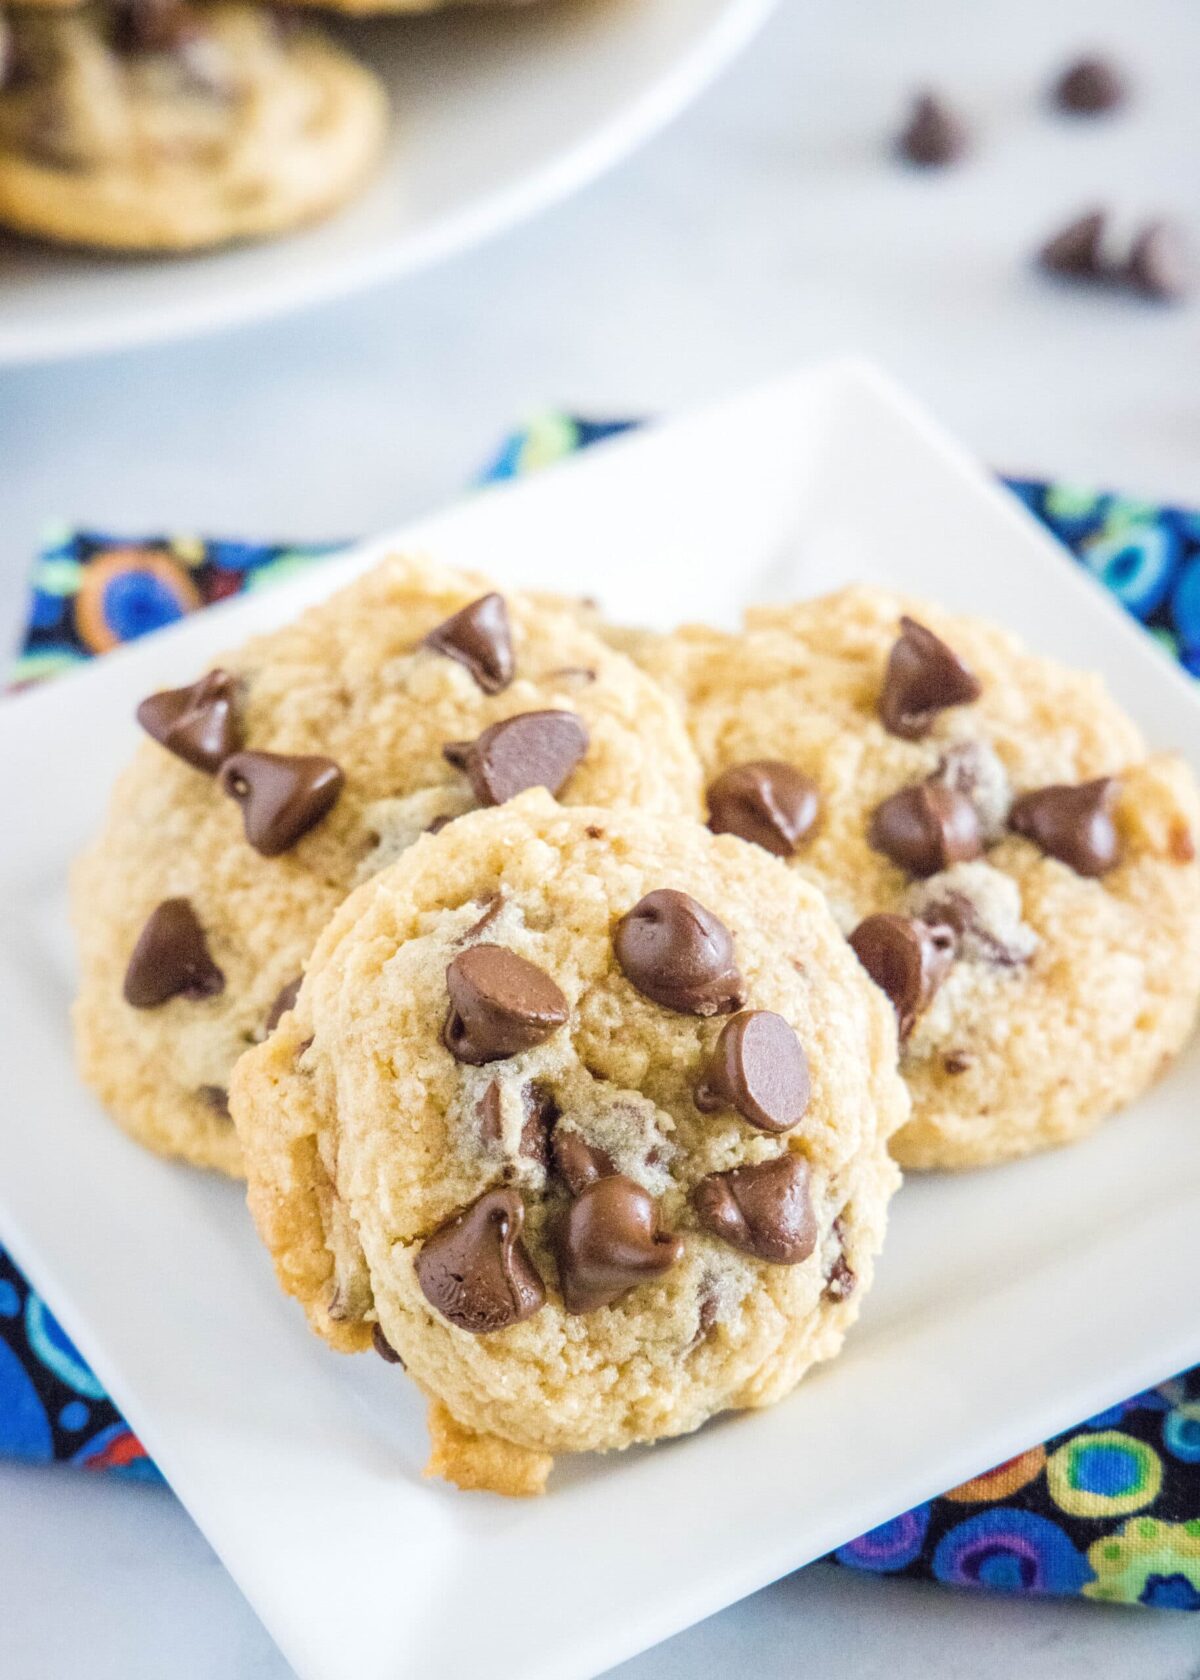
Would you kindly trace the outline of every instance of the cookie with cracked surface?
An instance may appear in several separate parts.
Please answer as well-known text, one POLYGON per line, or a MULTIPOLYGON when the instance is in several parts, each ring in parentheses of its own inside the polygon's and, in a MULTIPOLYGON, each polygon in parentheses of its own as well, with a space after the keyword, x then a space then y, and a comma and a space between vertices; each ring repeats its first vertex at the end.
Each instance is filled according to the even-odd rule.
POLYGON ((420 840, 401 865, 373 878, 343 905, 318 943, 293 1013, 236 1067, 230 1096, 247 1161, 250 1207, 282 1280, 324 1339, 347 1352, 369 1348, 379 1331, 432 1401, 433 1470, 465 1486, 537 1492, 556 1454, 618 1448, 690 1431, 719 1410, 767 1405, 789 1391, 811 1364, 836 1354, 868 1285, 898 1173, 886 1146, 909 1106, 896 1066, 895 1016, 848 948, 818 893, 767 855, 684 820, 558 807, 539 789, 420 840))
POLYGON ((893 1142, 906 1167, 955 1168, 987 1164, 1076 1140, 1141 1093, 1179 1050, 1193 1024, 1200 987, 1200 874, 1194 856, 1200 814, 1194 778, 1177 757, 1148 754, 1140 733, 1096 678, 1035 655, 998 627, 872 588, 854 587, 818 600, 751 610, 741 637, 693 627, 646 644, 641 661, 683 702, 707 778, 712 825, 770 848, 821 889, 868 968, 894 999, 904 1035, 902 1067, 913 1097, 913 1118, 893 1142))
POLYGON ((193 684, 146 697, 138 712, 146 738, 115 789, 105 828, 74 872, 73 895, 83 980, 74 1018, 83 1073, 119 1121, 149 1147, 235 1173, 239 1152, 224 1094, 236 1056, 271 1030, 288 1006, 311 947, 331 913, 359 880, 393 860, 425 830, 535 782, 550 786, 565 803, 635 803, 648 810, 695 815, 700 811, 700 773, 677 709, 640 670, 592 638, 570 616, 423 561, 394 557, 284 628, 249 642, 193 684))
POLYGON ((0 223, 19 232, 67 244, 128 250, 182 251, 272 235, 320 218, 352 196, 383 152, 388 120, 386 97, 377 77, 314 27, 284 29, 269 9, 223 0, 147 0, 124 6, 104 1, 69 10, 42 8, 11 13, 11 66, 0 93, 0 223))

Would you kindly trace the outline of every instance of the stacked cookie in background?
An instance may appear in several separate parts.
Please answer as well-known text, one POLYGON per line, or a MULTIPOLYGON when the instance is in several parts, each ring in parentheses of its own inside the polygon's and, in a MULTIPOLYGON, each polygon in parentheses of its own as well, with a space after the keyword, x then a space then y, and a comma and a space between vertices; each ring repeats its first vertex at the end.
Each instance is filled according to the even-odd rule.
POLYGON ((189 685, 147 697, 138 712, 145 740, 72 884, 84 975, 75 1019, 82 1072, 120 1124, 151 1149, 248 1177, 250 1210, 284 1285, 328 1344, 402 1365, 430 1399, 431 1470, 465 1487, 536 1493, 559 1453, 616 1448, 691 1431, 718 1411, 770 1404, 839 1348, 869 1286, 900 1168, 978 1166, 1076 1139, 1147 1087, 1186 1040, 1200 995, 1200 795, 1182 762, 1147 750, 1098 682, 1031 654, 999 629, 866 588, 752 614, 740 635, 690 627, 663 637, 613 630, 572 603, 493 591, 484 580, 397 557, 283 629, 246 644, 189 685))

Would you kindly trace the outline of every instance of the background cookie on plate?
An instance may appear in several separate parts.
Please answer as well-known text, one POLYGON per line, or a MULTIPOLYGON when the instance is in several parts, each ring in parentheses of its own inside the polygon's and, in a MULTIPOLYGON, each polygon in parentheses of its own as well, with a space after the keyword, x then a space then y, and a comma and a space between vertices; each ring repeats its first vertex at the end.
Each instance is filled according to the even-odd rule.
POLYGON ((644 674, 562 613, 520 597, 490 594, 485 580, 394 557, 288 627, 247 643, 191 687, 148 698, 139 715, 149 735, 114 791, 106 826, 73 875, 73 904, 83 963, 75 1020, 82 1072, 120 1122, 148 1146, 230 1172, 239 1171, 239 1150, 225 1104, 228 1075, 239 1053, 270 1030, 327 919, 355 883, 392 860, 424 830, 531 785, 547 785, 568 803, 634 803, 647 811, 699 815, 700 772, 676 707, 644 674))
POLYGON ((764 853, 686 822, 625 811, 560 809, 540 789, 420 840, 399 866, 373 878, 344 905, 318 944, 293 1013, 236 1068, 230 1097, 247 1156, 250 1207, 285 1287, 302 1302, 314 1328, 335 1346, 398 1358, 432 1399, 433 1473, 506 1493, 540 1492, 555 1453, 616 1448, 690 1431, 720 1409, 763 1406, 786 1394, 812 1363, 835 1355, 868 1284, 897 1175, 886 1140, 907 1113, 891 1007, 859 967, 817 892, 764 853))
POLYGON ((93 4, 71 10, 43 8, 10 13, 11 52, 8 76, 0 92, 0 222, 20 232, 79 245, 146 250, 184 250, 276 233, 320 217, 338 206, 358 187, 381 153, 387 126, 386 98, 378 78, 314 28, 285 26, 271 9, 241 4, 164 0, 152 5, 93 4))
POLYGON ((992 1162, 1076 1139, 1142 1091, 1167 1065, 1191 1029, 1200 992, 1200 870, 1194 856, 1200 816, 1194 779, 1180 759, 1148 755, 1138 731, 1096 679, 1035 656, 997 627, 861 586, 795 606, 751 610, 743 637, 690 628, 644 645, 643 662, 684 701, 706 774, 711 822, 784 856, 825 891, 843 930, 896 1003, 904 1041, 902 1067, 913 1096, 913 1118, 893 1142, 902 1165, 958 1168, 992 1162))

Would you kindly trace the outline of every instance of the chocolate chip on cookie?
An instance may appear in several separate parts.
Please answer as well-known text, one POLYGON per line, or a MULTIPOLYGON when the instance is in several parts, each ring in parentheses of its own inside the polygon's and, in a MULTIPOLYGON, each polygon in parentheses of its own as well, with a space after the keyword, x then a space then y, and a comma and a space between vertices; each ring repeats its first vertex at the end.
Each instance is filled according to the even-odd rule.
POLYGON ((151 737, 189 765, 211 774, 240 746, 240 731, 235 713, 237 680, 225 670, 216 669, 205 674, 194 684, 178 689, 161 691, 149 696, 140 703, 136 712, 137 721, 151 737))
POLYGON ((949 971, 956 953, 956 936, 953 928, 891 913, 879 913, 864 919, 850 936, 849 943, 874 982, 885 992, 895 1008, 900 1039, 907 1038, 919 1014, 926 1008, 949 971))
POLYGON ((737 1248, 769 1263, 792 1265, 806 1260, 816 1247, 818 1230, 810 1199, 808 1165, 802 1156, 788 1153, 774 1159, 707 1175, 698 1182, 691 1196, 701 1227, 737 1248))
POLYGON ((392 1346, 388 1340, 380 1325, 377 1323, 373 1326, 371 1334, 373 1347, 376 1352, 386 1363, 400 1366, 404 1369, 404 1361, 392 1346))
POLYGON ((544 1042, 568 1020, 569 1010, 565 995, 545 971, 505 947, 485 943, 470 947, 454 958, 445 972, 450 1005, 442 1036, 447 1048, 458 1061, 479 1065, 513 1056, 544 1042))
POLYGON ((559 709, 522 713, 489 726, 475 741, 447 743, 442 752, 450 763, 466 772, 475 796, 482 806, 497 806, 527 789, 544 786, 553 796, 559 793, 588 750, 588 733, 581 719, 574 713, 559 709))
POLYGON ((1120 847, 1112 812, 1118 784, 1111 776, 1076 785, 1056 784, 1025 794, 1015 801, 1008 821, 1012 830, 1085 877, 1099 877, 1119 862, 1120 847))
POLYGON ((289 850, 329 812, 339 796, 345 779, 338 765, 328 758, 312 755, 285 755, 262 751, 240 751, 226 760, 219 773, 219 787, 241 806, 246 837, 250 845, 264 856, 275 857, 289 850))
POLYGON ((971 670, 943 640, 909 616, 901 616, 901 636, 891 648, 879 704, 880 717, 888 732, 913 741, 928 733, 939 711, 976 701, 982 692, 980 683, 971 670))
POLYGON ((520 1238, 525 1218, 524 1205, 515 1190, 494 1187, 433 1232, 423 1244, 414 1261, 417 1279, 426 1300, 452 1324, 476 1335, 510 1328, 535 1314, 545 1303, 545 1291, 540 1277, 520 1238))
POLYGON ((806 1055, 793 1028, 780 1015, 762 1009, 738 1013, 723 1026, 711 1059, 693 1097, 702 1113, 732 1107, 755 1128, 772 1133, 787 1132, 801 1121, 811 1096, 811 1083, 806 1055))
POLYGON ((197 1095, 218 1118, 228 1122, 232 1119, 229 1101, 229 1094, 226 1086, 207 1084, 199 1087, 197 1095))
MULTIPOLYGON (((520 1095, 523 1111, 523 1120, 518 1149, 519 1154, 545 1168, 548 1164, 550 1130, 559 1112, 551 1092, 534 1082, 528 1082, 521 1089, 520 1095)), ((502 1142, 502 1092, 499 1080, 492 1080, 477 1103, 476 1112, 481 1138, 485 1145, 496 1146, 502 1142)))
POLYGON ((141 1009, 154 1008, 177 996, 196 1001, 214 997, 224 989, 225 977, 212 958, 203 928, 189 900, 181 897, 162 901, 151 914, 140 933, 125 973, 123 995, 131 1006, 141 1009))
POLYGON ((585 1314, 611 1304, 640 1283, 664 1273, 683 1257, 683 1238, 660 1230, 658 1209, 652 1197, 641 1186, 621 1174, 612 1174, 596 1178, 573 1198, 554 1227, 553 1238, 564 1304, 568 1313, 585 1314))
POLYGON ((978 815, 970 799, 943 784, 928 782, 904 788, 881 803, 870 818, 869 843, 908 873, 922 878, 981 855, 983 848, 978 815))
POLYGON ((285 1013, 294 1008, 302 983, 302 977, 297 977, 282 988, 272 1003, 264 1024, 264 1036, 273 1032, 285 1013))
POLYGON ((717 777, 708 787, 709 828, 715 833, 729 833, 761 846, 778 856, 790 858, 814 825, 819 811, 819 795, 814 781, 788 763, 772 760, 758 760, 734 766, 717 777))
POLYGON ((705 1016, 730 1013, 740 1008, 745 999, 745 984, 735 964, 732 938, 727 928, 709 911, 689 895, 674 889, 658 889, 646 895, 618 922, 613 938, 614 953, 627 979, 646 997, 675 1012, 705 1016))
POLYGON ((512 681, 515 665, 510 623, 504 598, 498 593, 493 592, 478 598, 434 628, 424 639, 424 645, 462 664, 486 694, 500 693, 512 681))
POLYGON ((577 1196, 596 1179, 613 1174, 616 1170, 612 1157, 604 1149, 588 1143, 576 1129, 561 1126, 554 1129, 551 1141, 551 1154, 556 1175, 572 1196, 577 1196))

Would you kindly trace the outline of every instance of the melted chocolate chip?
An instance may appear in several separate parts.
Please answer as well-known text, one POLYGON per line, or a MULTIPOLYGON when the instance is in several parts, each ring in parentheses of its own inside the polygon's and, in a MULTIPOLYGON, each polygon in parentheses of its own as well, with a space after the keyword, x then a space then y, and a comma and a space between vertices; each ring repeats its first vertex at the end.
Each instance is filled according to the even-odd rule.
POLYGON ((731 1245, 762 1260, 778 1264, 798 1264, 809 1257, 817 1244, 817 1227, 810 1200, 808 1163, 799 1155, 787 1154, 772 1160, 707 1175, 693 1188, 692 1201, 702 1227, 731 1245))
POLYGON ((880 717, 888 732, 913 741, 928 733, 938 713, 948 708, 971 703, 980 697, 981 685, 973 673, 945 642, 911 617, 901 617, 901 635, 890 651, 879 706, 880 717))
POLYGON ((146 733, 183 761, 204 772, 215 773, 221 765, 240 746, 240 732, 234 710, 237 687, 236 678, 217 668, 201 677, 196 683, 180 689, 160 691, 148 697, 138 705, 136 719, 146 733))
POLYGON ((1128 93, 1126 78, 1118 65, 1112 60, 1096 56, 1085 56, 1067 67, 1055 83, 1052 92, 1053 103, 1061 110, 1075 114, 1095 114, 1109 111, 1124 103, 1128 93))
POLYGON ((395 1350, 387 1339, 380 1325, 376 1323, 372 1329, 372 1345, 379 1356, 387 1363, 399 1366, 401 1370, 405 1368, 403 1359, 395 1350))
POLYGON ((1143 228, 1135 238, 1122 276, 1130 287, 1144 297, 1158 302, 1177 302, 1189 295, 1193 288, 1195 277, 1193 258, 1181 229, 1170 221, 1155 221, 1143 228))
POLYGON ((614 951, 624 975, 644 996, 673 1011, 704 1016, 729 1013, 742 1007, 746 989, 734 961, 733 942, 728 930, 714 915, 688 894, 672 889, 659 889, 643 897, 618 923, 613 938, 614 951))
POLYGON ((1094 878, 1104 874, 1119 861, 1119 840, 1111 812, 1118 785, 1113 778, 1103 778, 1079 785, 1056 784, 1023 795, 1014 802, 1009 819, 1010 828, 1081 875, 1094 878))
POLYGON ((739 1012, 723 1026, 713 1055, 695 1092, 695 1104, 703 1113, 731 1107, 758 1129, 773 1133, 787 1132, 801 1121, 812 1091, 807 1059, 795 1031, 780 1015, 765 1010, 739 1012))
POLYGON ((269 1036, 273 1032, 285 1013, 294 1008, 302 983, 302 977, 297 977, 282 988, 272 1004, 265 1022, 264 1033, 269 1036))
POLYGON ((1077 217, 1046 242, 1038 254, 1039 265, 1050 273, 1068 278, 1095 281, 1111 279, 1111 273, 1104 251, 1104 239, 1107 223, 1106 212, 1094 210, 1077 217))
POLYGON ((930 93, 922 93, 914 102, 909 118, 896 140, 896 149, 905 160, 919 167, 940 167, 956 161, 964 155, 969 145, 969 135, 963 120, 937 97, 930 93))
POLYGON ((544 1042, 568 1020, 569 1010, 566 998, 551 977, 535 965, 502 946, 484 943, 469 947, 453 959, 445 974, 451 1004, 443 1035, 446 1046, 459 1062, 482 1064, 512 1056, 544 1042))
POLYGON ((715 834, 729 833, 756 844, 778 856, 790 857, 815 824, 819 808, 819 793, 813 780, 783 761, 761 760, 734 766, 717 777, 708 788, 709 827, 715 834))
POLYGON ((484 806, 497 806, 527 789, 540 786, 557 795, 583 758, 588 746, 588 733, 581 719, 570 711, 548 710, 521 713, 490 726, 475 741, 446 743, 442 753, 450 763, 466 772, 477 800, 484 806))
POLYGON ((544 1304, 546 1291, 520 1236, 525 1218, 524 1205, 515 1190, 494 1187, 433 1232, 423 1244, 415 1260, 416 1278, 428 1302, 452 1324, 476 1335, 505 1329, 534 1315, 544 1304))
POLYGON ((579 1196, 588 1185, 615 1172, 615 1164, 607 1151, 588 1143, 579 1132, 571 1128, 557 1127, 552 1135, 551 1150, 555 1173, 572 1196, 579 1196))
POLYGON ((136 1008, 154 1008, 177 996, 197 1001, 218 995, 224 988, 224 976, 211 957, 203 929, 188 899, 180 897, 162 901, 151 914, 140 933, 125 974, 123 993, 127 1003, 136 1008))
POLYGON ((933 925, 897 914, 883 913, 865 918, 852 933, 848 942, 871 978, 889 998, 896 1011, 900 1039, 907 1038, 919 1014, 927 1007, 952 966, 956 949, 956 933, 947 926, 933 925))
MULTIPOLYGON (((548 1164, 550 1130, 558 1116, 557 1106, 551 1092, 531 1081, 523 1087, 520 1093, 524 1114, 518 1149, 519 1154, 545 1168, 548 1164)), ((480 1135, 485 1145, 496 1146, 502 1142, 501 1086, 498 1080, 492 1080, 475 1106, 480 1128, 480 1135)))
POLYGON ((328 813, 338 798, 345 780, 338 765, 326 757, 285 755, 261 751, 241 751, 226 759, 219 774, 219 787, 241 806, 246 839, 263 856, 273 857, 288 851, 328 813))
POLYGON ((683 1257, 684 1245, 681 1237, 659 1230, 657 1204, 641 1186, 621 1174, 596 1177, 570 1203, 554 1228, 554 1244, 559 1270, 559 1281, 566 1311, 579 1315, 610 1305, 646 1279, 660 1276, 683 1257))
POLYGON ((224 1087, 216 1085, 203 1085, 197 1090, 197 1095, 216 1116, 225 1121, 231 1121, 228 1090, 224 1087))
POLYGON ((511 632, 505 601, 499 593, 489 593, 472 602, 433 629, 425 638, 426 646, 461 663, 485 693, 495 694, 507 687, 512 680, 515 666, 511 632))
POLYGON ((966 796, 940 783, 928 782, 908 787, 885 799, 872 814, 868 836, 870 844, 909 874, 920 877, 930 876, 957 863, 979 857, 984 850, 976 808, 966 796))

